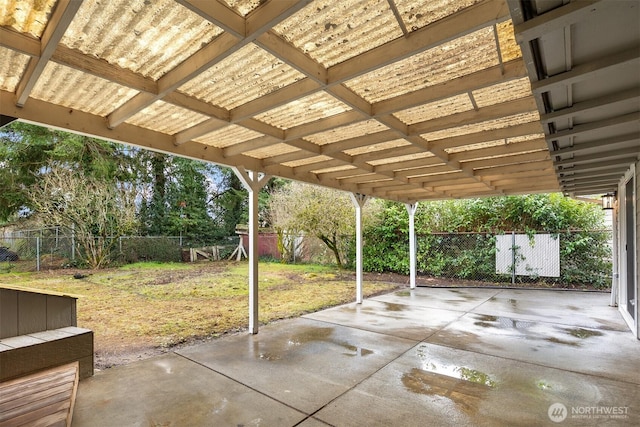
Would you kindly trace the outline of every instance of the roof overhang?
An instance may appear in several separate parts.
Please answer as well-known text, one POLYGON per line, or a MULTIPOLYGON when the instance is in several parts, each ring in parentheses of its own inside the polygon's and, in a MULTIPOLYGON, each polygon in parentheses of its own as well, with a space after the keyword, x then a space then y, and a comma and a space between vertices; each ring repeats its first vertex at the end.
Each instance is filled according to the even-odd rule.
MULTIPOLYGON (((583 122, 549 115, 564 109, 575 118, 593 117, 592 104, 616 105, 614 116, 608 106, 600 108, 606 116, 593 121, 621 121, 613 160, 621 167, 635 155, 638 127, 638 25, 626 35, 614 31, 610 42, 581 47, 592 39, 584 35, 594 17, 578 13, 573 20, 530 20, 518 3, 501 0, 338 0, 294 1, 216 0, 113 0, 106 2, 63 0, 33 1, 3 0, 7 7, 0 9, 0 113, 19 119, 165 152, 378 197, 409 202, 424 200, 558 191, 570 168, 572 176, 592 161, 565 163, 574 158, 572 140, 594 145, 610 135, 590 131, 588 138, 565 136, 583 122), (604 61, 618 70, 619 81, 598 91, 578 90, 569 105, 554 91, 566 85, 550 79, 557 73, 583 74, 586 67, 597 82, 601 73, 592 67, 604 61), (532 61, 552 60, 548 47, 540 54, 529 49, 532 41, 575 28, 581 29, 571 40, 582 48, 568 52, 571 60, 539 77, 532 61), (515 16, 523 56, 514 36, 511 14, 515 16), (544 93, 551 93, 553 110, 545 108, 544 93), (570 29, 552 29, 562 23, 570 29)), ((622 13, 626 23, 639 13, 613 4, 626 2, 603 2, 601 14, 622 13)), ((593 155, 591 147, 583 155, 593 155)))
POLYGON ((640 3, 636 1, 580 1, 568 3, 558 0, 537 0, 527 2, 509 1, 515 27, 516 38, 521 46, 546 138, 560 186, 564 193, 572 195, 600 194, 615 191, 621 178, 631 165, 640 159, 640 3))

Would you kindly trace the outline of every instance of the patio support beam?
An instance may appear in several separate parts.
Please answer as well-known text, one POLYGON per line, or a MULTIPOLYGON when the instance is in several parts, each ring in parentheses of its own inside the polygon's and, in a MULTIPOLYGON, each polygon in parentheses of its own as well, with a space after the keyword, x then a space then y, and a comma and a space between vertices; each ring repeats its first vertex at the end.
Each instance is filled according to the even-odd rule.
POLYGON ((362 239, 362 209, 370 197, 365 195, 356 193, 350 193, 351 199, 355 207, 356 221, 356 303, 360 305, 363 301, 363 293, 362 289, 363 283, 363 269, 362 256, 363 258, 362 250, 363 246, 362 239))
MULTIPOLYGON (((225 32, 177 66, 158 80, 158 93, 140 93, 119 107, 108 115, 109 128, 113 129, 142 110, 171 93, 184 84, 252 42, 272 26, 286 19, 304 7, 308 1, 288 1, 269 2, 262 7, 260 15, 249 15, 244 21, 244 38, 232 35, 242 31, 241 22, 231 13, 226 14, 227 18, 233 16, 234 23, 227 26, 228 29, 234 29, 233 32, 225 32)), ((194 3, 189 3, 188 8, 193 11, 197 10, 199 15, 211 20, 215 24, 218 20, 209 16, 207 12, 194 3)), ((217 13, 223 8, 216 8, 217 13)), ((205 7, 208 3, 202 3, 205 7)))
POLYGON ((409 249, 410 271, 410 288, 415 290, 416 284, 416 245, 415 222, 415 215, 418 206, 418 202, 413 203, 409 203, 405 205, 409 216, 409 249))
POLYGON ((329 84, 341 83, 415 54, 440 45, 446 42, 466 35, 489 24, 503 21, 509 19, 509 10, 505 2, 501 0, 485 0, 412 32, 409 36, 396 39, 332 66, 328 70, 328 80, 329 84))
POLYGON ((635 155, 636 157, 638 153, 638 147, 633 146, 625 148, 609 151, 605 153, 591 154, 565 160, 557 161, 554 163, 556 167, 559 166, 575 165, 586 164, 606 159, 623 159, 631 164, 635 155))
POLYGON ((531 88, 534 95, 544 93, 560 87, 565 87, 588 79, 593 78, 599 74, 601 75, 607 70, 627 64, 636 63, 640 60, 638 53, 638 45, 624 51, 615 53, 609 56, 600 58, 588 63, 581 64, 568 71, 560 73, 542 80, 532 82, 531 88))
POLYGON ((618 307, 619 283, 619 275, 618 271, 619 267, 619 244, 618 233, 619 229, 618 218, 618 201, 615 199, 611 213, 612 217, 612 246, 611 244, 612 252, 612 276, 611 293, 610 306, 614 307, 618 307))
POLYGON ((176 2, 189 9, 193 12, 208 20, 236 37, 241 38, 246 37, 246 30, 245 19, 235 11, 220 1, 206 1, 208 2, 189 0, 176 0, 176 2))
POLYGON ((259 325, 258 310, 258 281, 259 277, 258 270, 258 194, 271 177, 267 174, 261 175, 256 172, 245 170, 242 166, 232 168, 235 173, 249 193, 249 296, 249 332, 252 334, 257 334, 259 325))

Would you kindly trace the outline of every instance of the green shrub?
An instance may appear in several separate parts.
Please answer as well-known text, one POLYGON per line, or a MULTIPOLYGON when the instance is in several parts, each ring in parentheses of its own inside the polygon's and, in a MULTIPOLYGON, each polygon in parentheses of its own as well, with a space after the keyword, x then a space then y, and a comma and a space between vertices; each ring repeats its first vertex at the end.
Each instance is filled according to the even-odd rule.
POLYGON ((137 237, 121 238, 120 260, 125 263, 134 263, 142 261, 175 262, 181 261, 181 249, 178 240, 164 237, 153 238, 137 237))
MULTIPOLYGON (((558 283, 566 285, 589 285, 601 288, 610 287, 611 257, 609 244, 610 232, 592 231, 602 229, 603 221, 602 210, 596 205, 572 200, 557 194, 548 195, 510 196, 489 199, 453 200, 421 204, 416 214, 417 250, 417 271, 428 276, 497 282, 511 282, 511 274, 497 274, 495 265, 496 249, 496 236, 507 230, 532 236, 537 233, 560 233, 560 254, 561 276, 557 278, 541 278, 533 274, 529 276, 518 276, 517 280, 521 282, 535 282, 543 279, 546 283, 558 283)), ((367 271, 409 273, 408 238, 408 215, 403 204, 385 201, 377 219, 367 226, 364 231, 365 238, 363 268, 367 271)))

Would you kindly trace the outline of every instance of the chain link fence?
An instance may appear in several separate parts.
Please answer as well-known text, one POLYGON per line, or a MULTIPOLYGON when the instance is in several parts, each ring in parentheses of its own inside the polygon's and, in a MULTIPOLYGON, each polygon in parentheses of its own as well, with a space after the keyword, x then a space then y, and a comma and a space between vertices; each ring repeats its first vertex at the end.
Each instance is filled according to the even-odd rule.
POLYGON ((0 260, 9 263, 4 265, 4 269, 9 269, 12 265, 19 264, 26 270, 37 270, 63 267, 74 260, 76 255, 72 237, 64 233, 58 228, 48 228, 33 230, 22 230, 0 235, 0 260))
MULTIPOLYGON (((78 245, 77 238, 72 230, 65 230, 61 228, 47 228, 45 229, 12 231, 0 234, 0 270, 10 270, 18 266, 21 271, 35 271, 83 266, 81 249, 78 245)), ((222 259, 228 258, 238 245, 239 236, 232 236, 211 241, 206 241, 186 236, 122 236, 107 243, 111 250, 110 258, 115 262, 124 264, 145 261, 170 262, 190 261, 189 248, 203 248, 202 254, 210 248, 214 248, 217 258, 222 259)), ((203 258, 197 255, 198 259, 203 258)))
POLYGON ((446 279, 500 283, 510 282, 515 283, 581 285, 586 284, 601 288, 608 287, 611 282, 611 231, 572 231, 550 234, 535 234, 441 233, 423 235, 417 236, 417 268, 420 275, 446 279))
MULTIPOLYGON (((611 285, 611 230, 598 231, 570 231, 552 234, 437 233, 417 235, 417 269, 419 275, 444 279, 497 283, 527 283, 536 284, 591 285, 602 289, 611 285)), ((26 230, 0 235, 0 269, 9 269, 18 264, 21 270, 31 271, 81 266, 79 251, 73 233, 64 233, 61 228, 26 230)), ((112 259, 119 263, 130 263, 144 261, 175 262, 206 258, 209 253, 212 259, 228 259, 238 247, 241 237, 236 235, 210 242, 197 241, 186 237, 127 236, 118 238, 112 247, 112 259)), ((290 262, 335 263, 335 256, 319 239, 295 237, 291 242, 296 242, 290 262)), ((343 261, 350 261, 354 254, 345 248, 343 261)), ((402 256, 408 258, 408 241, 402 256)), ((350 239, 344 239, 344 246, 352 246, 350 239)))

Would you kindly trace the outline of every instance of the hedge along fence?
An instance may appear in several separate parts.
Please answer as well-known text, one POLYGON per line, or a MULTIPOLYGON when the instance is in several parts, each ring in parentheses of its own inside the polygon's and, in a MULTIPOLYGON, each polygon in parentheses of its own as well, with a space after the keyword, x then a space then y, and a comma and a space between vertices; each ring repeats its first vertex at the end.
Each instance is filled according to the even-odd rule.
MULTIPOLYGON (((608 288, 611 283, 611 231, 568 231, 559 233, 552 233, 552 238, 559 238, 559 255, 560 273, 559 277, 544 277, 533 271, 527 275, 501 274, 496 267, 497 239, 498 234, 484 233, 441 233, 423 234, 417 236, 417 266, 418 274, 433 277, 499 283, 513 282, 559 284, 569 286, 591 285, 600 288, 608 288)), ((369 236, 364 246, 363 268, 367 271, 381 272, 385 271, 409 274, 408 241, 397 239, 378 240, 373 236, 369 236)), ((534 260, 523 260, 523 248, 514 246, 515 263, 511 266, 515 270, 517 264, 530 263, 534 260)))

